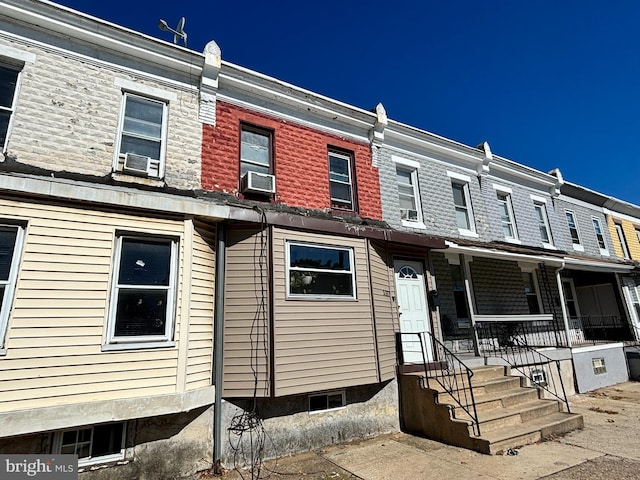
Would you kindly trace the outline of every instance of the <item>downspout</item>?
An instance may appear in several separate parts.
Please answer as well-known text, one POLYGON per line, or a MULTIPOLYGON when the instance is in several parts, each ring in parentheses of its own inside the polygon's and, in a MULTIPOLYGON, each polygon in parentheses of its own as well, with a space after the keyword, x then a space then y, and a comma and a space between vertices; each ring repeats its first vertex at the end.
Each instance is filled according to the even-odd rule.
POLYGON ((571 339, 570 332, 568 317, 565 300, 563 287, 560 272, 562 270, 565 268, 565 262, 566 261, 562 260, 562 266, 556 269, 556 277, 559 295, 560 297, 560 302, 567 339, 568 348, 572 348, 572 343, 571 339))
POLYGON ((213 468, 215 474, 222 474, 221 457, 221 445, 222 431, 221 427, 222 405, 223 340, 224 320, 225 251, 226 249, 226 229, 224 224, 218 222, 217 235, 217 242, 215 268, 215 293, 214 322, 214 346, 213 381, 215 389, 214 409, 213 452, 213 468))

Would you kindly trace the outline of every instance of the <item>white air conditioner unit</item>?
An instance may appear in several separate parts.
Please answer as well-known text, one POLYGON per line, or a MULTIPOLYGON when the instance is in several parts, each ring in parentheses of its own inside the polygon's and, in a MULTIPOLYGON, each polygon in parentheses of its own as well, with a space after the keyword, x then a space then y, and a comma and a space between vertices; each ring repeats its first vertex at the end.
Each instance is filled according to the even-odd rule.
POLYGON ((149 157, 126 152, 125 157, 123 168, 124 171, 147 175, 149 174, 150 166, 151 159, 149 157))
POLYGON ((243 193, 273 194, 276 190, 275 180, 275 176, 269 174, 265 174, 252 171, 249 171, 242 176, 241 183, 241 189, 243 193))
POLYGON ((401 209, 400 211, 402 220, 417 222, 418 220, 418 211, 414 209, 401 209))

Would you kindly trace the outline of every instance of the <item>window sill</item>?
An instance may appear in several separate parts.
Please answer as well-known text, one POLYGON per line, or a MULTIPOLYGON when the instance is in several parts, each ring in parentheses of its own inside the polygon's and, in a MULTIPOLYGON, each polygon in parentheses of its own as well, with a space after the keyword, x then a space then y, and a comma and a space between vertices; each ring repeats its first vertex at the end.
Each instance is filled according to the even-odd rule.
POLYGON ((518 239, 514 238, 505 238, 504 241, 510 243, 520 245, 522 244, 522 241, 518 239))
POLYGON ((164 342, 126 343, 114 343, 106 344, 102 345, 101 351, 105 352, 114 351, 132 350, 151 349, 168 348, 172 348, 176 346, 175 340, 170 342, 164 342))
POLYGON ((320 301, 325 302, 329 301, 346 302, 354 302, 359 300, 354 297, 325 296, 314 296, 310 295, 306 296, 301 295, 299 296, 291 296, 287 295, 285 300, 300 301, 311 301, 315 302, 320 301))
POLYGON ((584 247, 582 245, 578 244, 573 244, 573 248, 575 251, 584 252, 584 247))
POLYGON ((548 249, 555 250, 557 249, 554 245, 549 243, 544 243, 543 241, 542 246, 542 247, 548 249))
POLYGON ((413 221, 415 222, 405 220, 401 220, 402 222, 403 227, 412 228, 422 229, 426 229, 426 225, 421 221, 413 221))
POLYGON ((460 235, 468 237, 479 238, 479 235, 475 232, 470 230, 462 229, 459 228, 458 230, 460 235))
POLYGON ((336 407, 327 409, 319 410, 308 411, 309 416, 310 415, 315 415, 329 413, 337 411, 346 409, 346 406, 342 406, 340 407, 336 407))
POLYGON ((599 251, 601 256, 608 256, 606 257, 610 256, 610 254, 608 250, 604 249, 600 249, 599 251))
POLYGON ((5 348, 0 348, 0 356, 6 356, 7 354, 7 349, 5 348))
POLYGON ((111 178, 115 181, 123 182, 155 187, 165 187, 166 185, 165 180, 155 177, 142 177, 128 174, 120 171, 116 171, 111 173, 111 178))
POLYGON ((78 468, 81 469, 85 467, 89 467, 94 465, 106 463, 123 460, 125 457, 123 450, 121 453, 109 455, 102 456, 84 460, 78 458, 78 468))

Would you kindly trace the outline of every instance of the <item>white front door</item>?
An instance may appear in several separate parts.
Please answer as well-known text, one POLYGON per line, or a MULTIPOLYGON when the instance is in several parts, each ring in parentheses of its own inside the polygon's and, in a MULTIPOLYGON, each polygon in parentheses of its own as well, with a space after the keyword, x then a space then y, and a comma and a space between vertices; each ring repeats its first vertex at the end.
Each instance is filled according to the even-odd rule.
MULTIPOLYGON (((399 313, 400 332, 404 334, 426 332, 430 331, 429 314, 427 306, 423 268, 420 262, 396 260, 394 263, 395 269, 396 288, 399 313)), ((427 359, 424 359, 420 341, 418 335, 402 335, 403 358, 405 363, 420 363, 424 360, 428 361, 433 360, 431 340, 429 335, 424 336, 424 352, 427 359)))

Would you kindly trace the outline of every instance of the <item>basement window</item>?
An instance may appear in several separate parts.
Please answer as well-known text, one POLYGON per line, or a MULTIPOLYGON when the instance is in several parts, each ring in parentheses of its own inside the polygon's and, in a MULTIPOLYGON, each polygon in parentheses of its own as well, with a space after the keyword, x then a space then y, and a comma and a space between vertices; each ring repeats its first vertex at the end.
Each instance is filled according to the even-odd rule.
POLYGON ((548 382, 547 381, 547 377, 545 371, 541 369, 532 369, 530 372, 530 379, 533 385, 536 385, 542 387, 547 386, 548 382))
POLYGON ((605 360, 602 356, 597 358, 592 358, 592 364, 593 370, 595 375, 601 375, 607 373, 606 364, 605 365, 605 360))
POLYGON ((346 405, 344 389, 340 391, 337 391, 314 395, 309 395, 309 412, 317 412, 331 410, 345 407, 346 405))
POLYGON ((125 423, 114 423, 87 427, 55 433, 52 449, 53 454, 74 454, 78 456, 78 463, 80 467, 93 464, 121 460, 124 456, 125 423))

